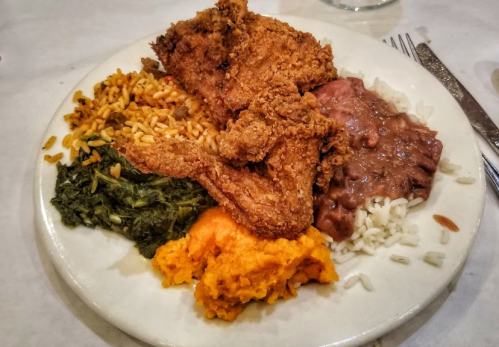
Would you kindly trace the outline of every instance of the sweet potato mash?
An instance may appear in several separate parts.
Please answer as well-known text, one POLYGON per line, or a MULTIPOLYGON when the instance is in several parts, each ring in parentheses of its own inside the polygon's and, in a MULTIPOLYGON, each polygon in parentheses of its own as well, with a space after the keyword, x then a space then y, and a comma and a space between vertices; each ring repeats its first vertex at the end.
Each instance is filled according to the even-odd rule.
POLYGON ((313 227, 296 240, 278 239, 274 240, 260 239, 235 221, 218 206, 203 213, 185 238, 169 242, 158 249, 152 262, 154 267, 166 277, 162 284, 166 287, 182 283, 193 283, 193 278, 199 279, 194 295, 200 305, 205 305, 205 315, 209 318, 218 317, 232 322, 250 300, 263 300, 272 305, 280 296, 285 299, 296 295, 296 287, 311 280, 321 283, 330 283, 338 278, 322 235, 313 227))

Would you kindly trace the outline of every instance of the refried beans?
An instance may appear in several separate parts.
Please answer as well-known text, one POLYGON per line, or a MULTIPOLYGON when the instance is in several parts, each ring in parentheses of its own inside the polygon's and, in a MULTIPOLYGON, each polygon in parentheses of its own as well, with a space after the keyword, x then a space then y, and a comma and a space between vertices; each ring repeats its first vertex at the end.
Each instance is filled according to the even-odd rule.
POLYGON ((410 197, 428 199, 432 187, 433 179, 442 150, 442 143, 435 138, 437 132, 432 131, 425 126, 414 122, 404 113, 398 113, 395 107, 364 87, 362 80, 355 78, 346 78, 327 83, 313 92, 322 106, 321 112, 326 116, 333 118, 346 126, 350 136, 350 144, 355 153, 346 165, 337 170, 326 192, 318 192, 314 194, 315 226, 332 237, 337 242, 352 236, 356 208, 364 203, 369 197, 382 196, 392 199, 410 197))

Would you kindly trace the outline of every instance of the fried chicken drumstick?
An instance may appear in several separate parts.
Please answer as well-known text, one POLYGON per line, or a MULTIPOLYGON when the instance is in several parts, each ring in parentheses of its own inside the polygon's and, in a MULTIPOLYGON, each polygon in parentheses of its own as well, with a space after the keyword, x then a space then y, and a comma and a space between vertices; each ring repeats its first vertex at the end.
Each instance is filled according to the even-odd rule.
POLYGON ((145 172, 152 171, 172 177, 188 177, 198 181, 237 221, 263 237, 294 239, 313 222, 312 193, 314 182, 325 189, 336 167, 343 164, 349 153, 347 133, 336 122, 321 115, 316 97, 306 91, 336 77, 330 46, 322 47, 310 34, 296 31, 287 24, 248 12, 246 0, 220 0, 215 8, 202 11, 193 19, 175 24, 152 45, 167 72, 176 77, 190 93, 200 95, 208 104, 213 117, 226 131, 221 140, 219 155, 213 155, 192 142, 165 138, 146 148, 127 144, 123 150, 134 165, 145 172))

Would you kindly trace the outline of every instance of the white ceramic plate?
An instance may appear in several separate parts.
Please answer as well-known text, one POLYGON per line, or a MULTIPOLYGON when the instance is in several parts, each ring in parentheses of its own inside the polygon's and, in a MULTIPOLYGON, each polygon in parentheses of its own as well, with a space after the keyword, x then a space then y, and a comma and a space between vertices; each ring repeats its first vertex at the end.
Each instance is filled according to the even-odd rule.
MULTIPOLYGON (((444 144, 443 156, 462 166, 461 175, 477 178, 474 185, 458 184, 453 176, 446 176, 436 183, 430 199, 410 215, 410 222, 419 226, 421 241, 417 248, 396 245, 391 248, 380 247, 375 256, 360 256, 336 268, 342 280, 335 285, 308 285, 299 289, 298 297, 271 305, 252 303, 233 323, 204 319, 203 308, 196 306, 192 286, 184 285, 166 289, 162 288, 159 276, 153 273, 150 263, 139 255, 132 243, 112 233, 81 227, 71 230, 61 225, 59 212, 49 203, 53 196, 56 176, 56 166, 43 161, 41 152, 36 167, 36 197, 38 226, 53 262, 65 280, 85 302, 107 320, 123 330, 153 345, 192 346, 348 346, 370 341, 405 322, 433 300, 457 273, 466 258, 475 238, 484 205, 484 179, 483 168, 472 130, 464 114, 448 92, 424 69, 392 48, 371 38, 337 26, 305 19, 283 16, 278 18, 301 30, 312 32, 317 39, 327 38, 332 40, 335 66, 352 71, 363 71, 368 85, 378 76, 392 87, 406 94, 413 107, 421 100, 435 109, 428 123, 432 129, 438 130, 438 137, 444 144), (445 215, 457 223, 461 231, 452 234, 449 245, 440 244, 441 227, 431 218, 434 213, 445 215), (343 284, 348 275, 360 272, 368 274, 375 288, 371 293, 359 284, 345 291, 343 284), (442 251, 447 255, 440 269, 422 262, 426 251, 442 251), (402 265, 388 260, 392 253, 408 255, 411 265, 402 265)), ((152 35, 117 53, 86 76, 62 103, 47 130, 45 138, 55 134, 61 139, 69 131, 62 115, 73 111, 72 94, 79 89, 86 95, 92 95, 92 86, 120 68, 125 72, 140 69, 140 57, 155 57, 149 45, 157 35, 152 35)), ((56 153, 63 149, 58 144, 50 153, 56 153)))

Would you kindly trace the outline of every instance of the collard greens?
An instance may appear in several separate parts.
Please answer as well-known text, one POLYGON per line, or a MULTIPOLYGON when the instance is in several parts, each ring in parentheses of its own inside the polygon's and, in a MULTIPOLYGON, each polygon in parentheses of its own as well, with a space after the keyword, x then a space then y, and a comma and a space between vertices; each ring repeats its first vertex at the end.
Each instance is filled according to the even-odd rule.
POLYGON ((81 164, 92 156, 80 149, 78 157, 68 166, 59 162, 57 166, 58 172, 56 187, 56 196, 50 201, 61 213, 62 221, 66 226, 73 227, 81 224, 93 228, 97 226, 114 231, 136 242, 140 253, 148 258, 152 258, 158 247, 171 240, 183 237, 201 212, 216 204, 203 187, 188 179, 176 179, 153 174, 144 174, 135 168, 111 146, 108 144, 94 149, 101 155, 102 161, 85 166, 81 164), (121 163, 121 175, 117 180, 110 175, 110 168, 117 163, 121 163))

